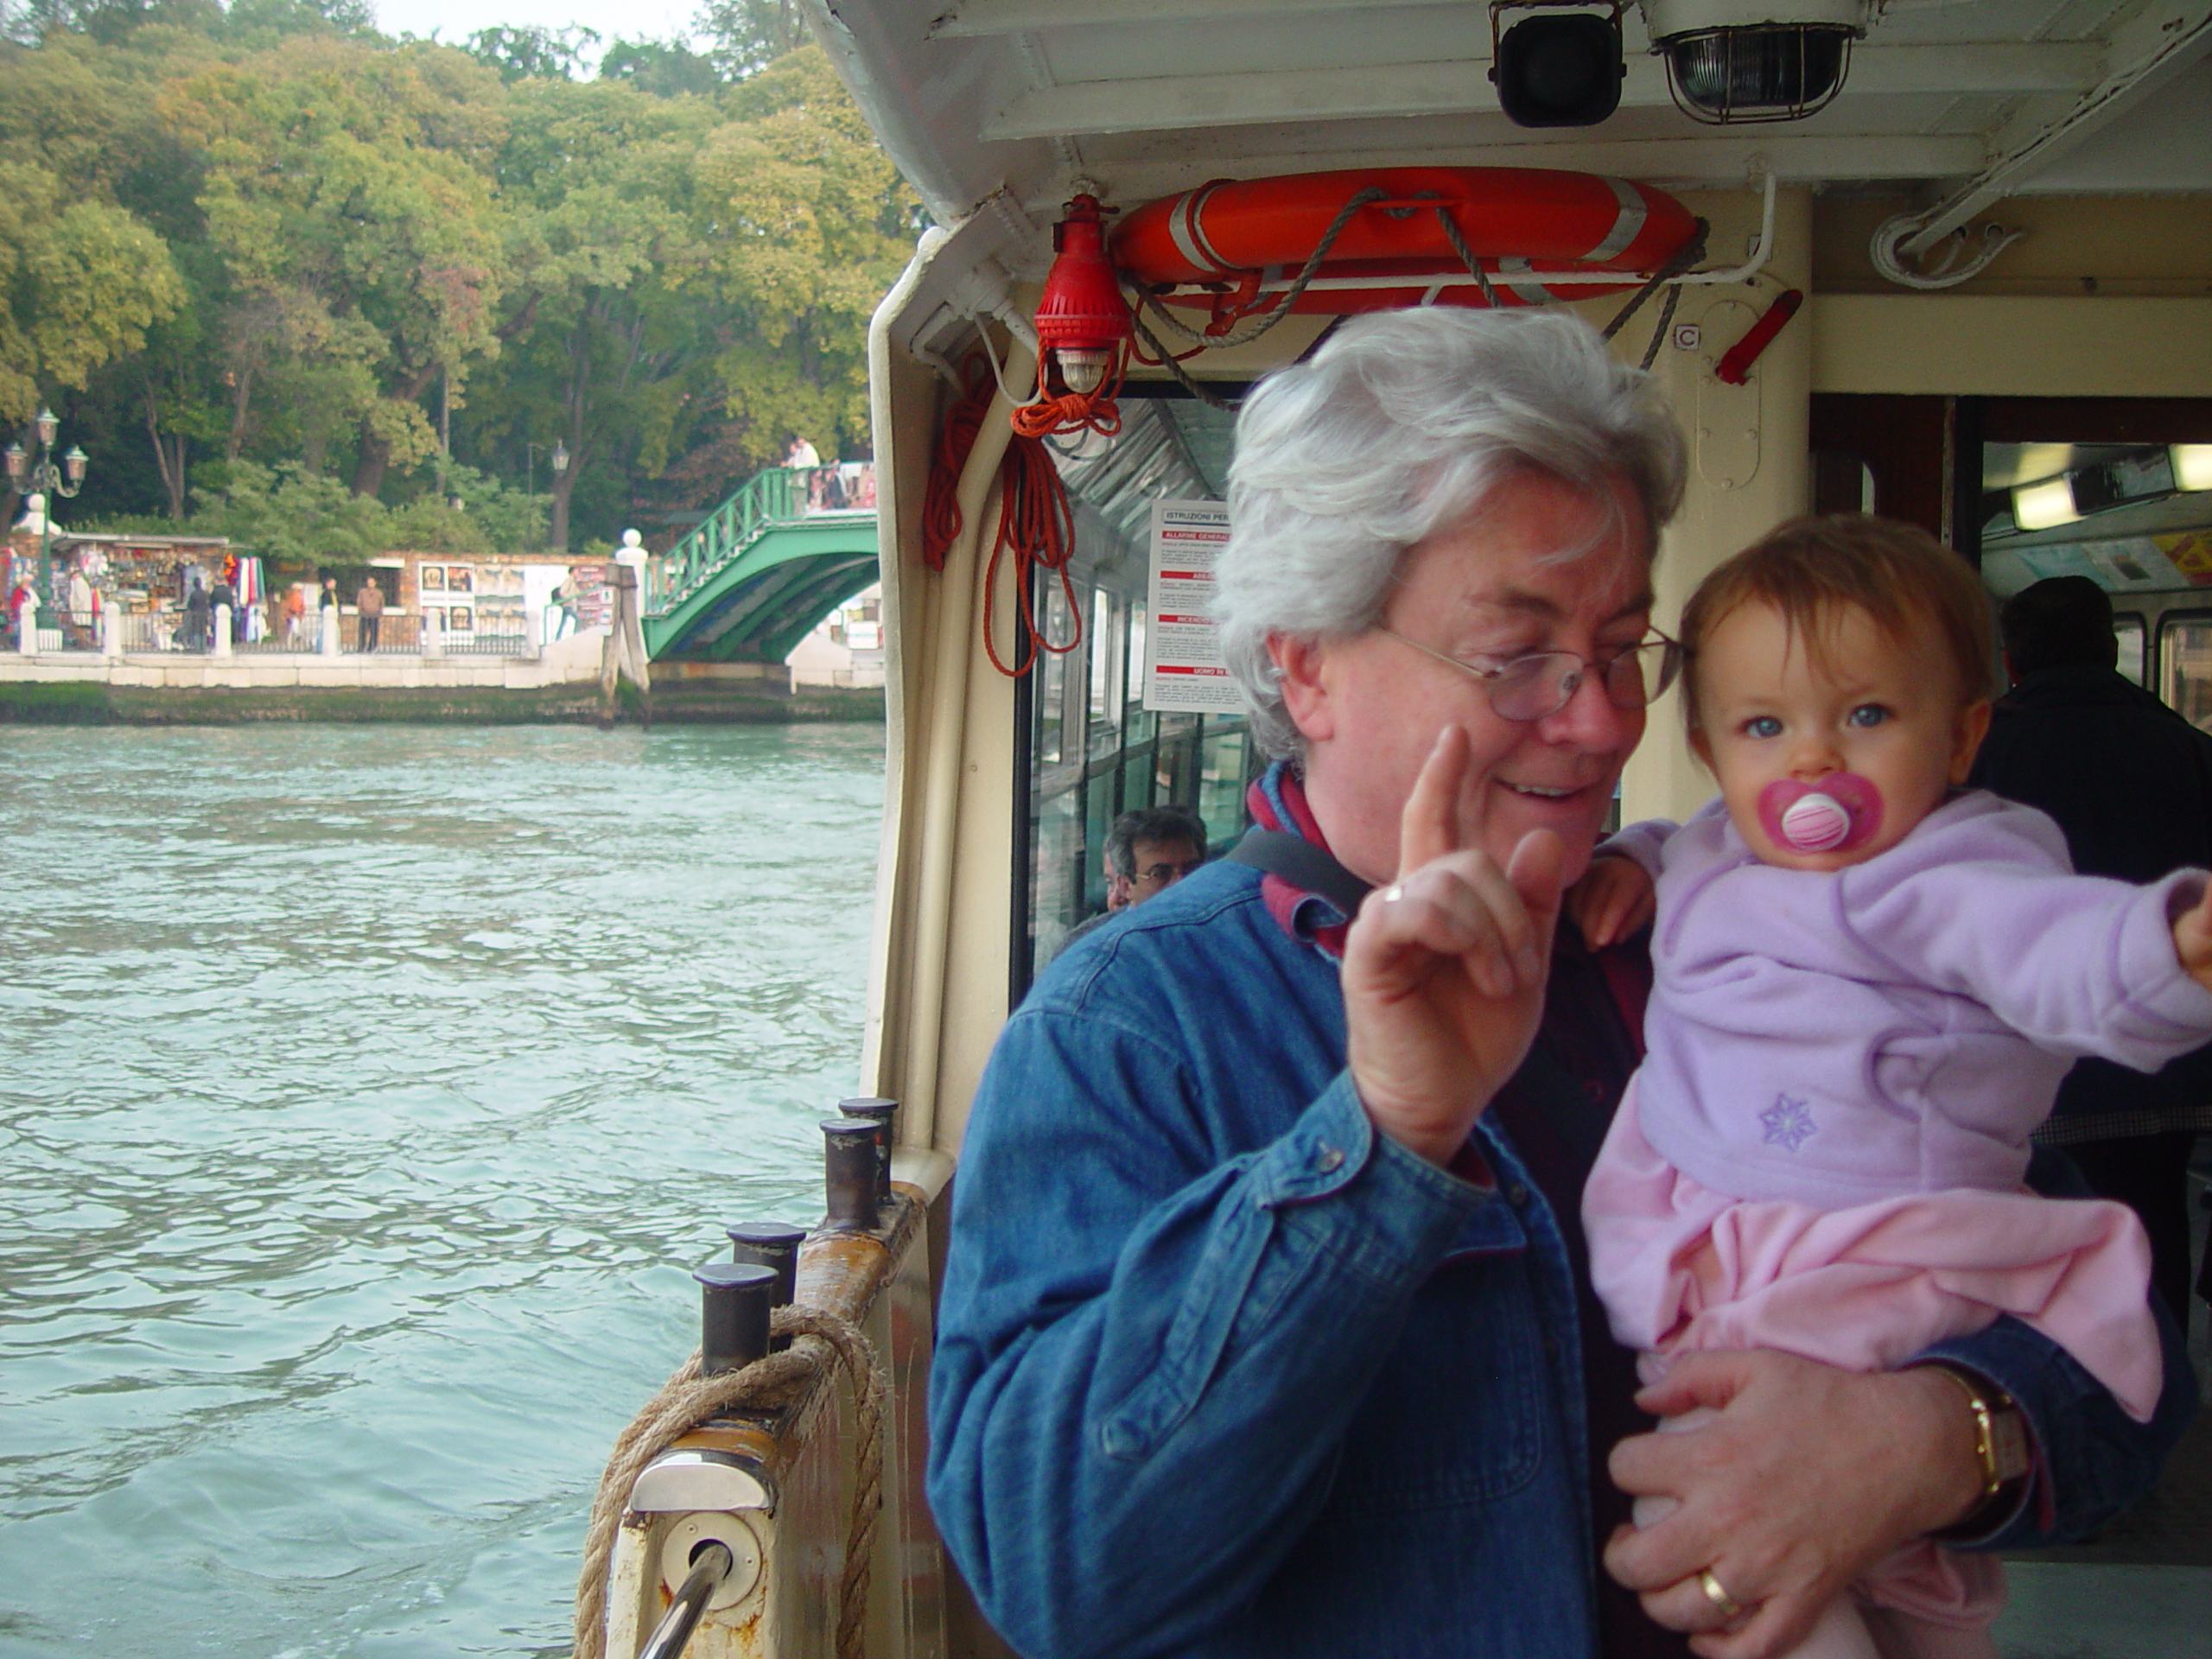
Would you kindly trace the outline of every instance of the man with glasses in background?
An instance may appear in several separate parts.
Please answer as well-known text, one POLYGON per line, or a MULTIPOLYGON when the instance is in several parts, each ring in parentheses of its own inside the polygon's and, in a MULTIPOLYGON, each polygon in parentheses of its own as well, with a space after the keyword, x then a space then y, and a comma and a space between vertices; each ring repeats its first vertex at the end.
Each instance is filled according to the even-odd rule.
POLYGON ((1062 950, 1122 912, 1159 894, 1201 867, 1206 860, 1208 840, 1204 823, 1192 808, 1177 803, 1121 813, 1109 830, 1103 859, 1108 883, 1108 910, 1077 925, 1064 939, 1062 950))

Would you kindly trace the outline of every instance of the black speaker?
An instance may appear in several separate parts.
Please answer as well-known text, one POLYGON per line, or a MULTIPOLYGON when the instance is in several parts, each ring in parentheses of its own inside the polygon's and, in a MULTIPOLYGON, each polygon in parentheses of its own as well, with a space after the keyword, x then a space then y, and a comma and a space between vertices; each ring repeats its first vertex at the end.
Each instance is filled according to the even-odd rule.
POLYGON ((1529 128, 1592 126, 1610 118, 1618 106, 1624 69, 1618 16, 1583 12, 1527 17, 1503 34, 1491 72, 1504 113, 1516 124, 1529 128))

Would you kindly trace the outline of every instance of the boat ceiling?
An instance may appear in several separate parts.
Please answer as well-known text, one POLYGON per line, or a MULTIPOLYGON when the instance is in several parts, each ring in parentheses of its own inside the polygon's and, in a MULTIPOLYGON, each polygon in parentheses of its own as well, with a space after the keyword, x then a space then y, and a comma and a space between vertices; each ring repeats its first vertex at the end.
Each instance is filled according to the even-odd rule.
POLYGON ((1825 111, 1801 122, 1712 128, 1676 110, 1637 9, 1624 15, 1627 74, 1618 113, 1591 129, 1526 130, 1506 119, 1487 77, 1492 38, 1489 6, 1452 0, 1352 5, 1330 0, 810 0, 817 29, 887 148, 939 224, 957 224, 1001 192, 1032 219, 1050 219, 1079 179, 1126 207, 1216 178, 1412 162, 1566 167, 1687 187, 1742 185, 1758 158, 1782 181, 1834 188, 1924 189, 1927 202, 1970 213, 2018 193, 2212 193, 2212 0, 1891 0, 1853 54, 1843 92, 1825 111))

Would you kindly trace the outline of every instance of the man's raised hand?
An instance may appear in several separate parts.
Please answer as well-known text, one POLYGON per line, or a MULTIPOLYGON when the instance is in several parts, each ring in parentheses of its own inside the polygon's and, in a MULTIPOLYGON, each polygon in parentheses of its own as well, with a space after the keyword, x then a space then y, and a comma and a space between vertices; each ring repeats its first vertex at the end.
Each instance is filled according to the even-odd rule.
POLYGON ((1434 1163, 1449 1163, 1491 1099, 1522 1062, 1538 1026, 1560 905, 1566 851, 1555 833, 1536 830, 1522 837, 1503 870, 1484 848, 1483 822, 1462 823, 1461 798, 1470 760, 1467 736, 1455 725, 1440 733, 1402 810, 1397 879, 1368 897, 1348 936, 1343 971, 1351 1071, 1363 1104, 1379 1129, 1434 1163))

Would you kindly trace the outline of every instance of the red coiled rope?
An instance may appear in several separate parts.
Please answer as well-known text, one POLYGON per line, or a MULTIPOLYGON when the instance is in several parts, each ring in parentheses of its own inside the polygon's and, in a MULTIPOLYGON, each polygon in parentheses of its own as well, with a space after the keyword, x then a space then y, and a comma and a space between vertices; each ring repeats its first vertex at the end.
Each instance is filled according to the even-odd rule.
POLYGON ((1048 372, 1051 352, 1040 352, 1037 369, 1037 397, 1033 402, 1015 407, 1010 416, 1014 432, 1022 438, 1038 440, 1055 432, 1088 430, 1109 437, 1118 435, 1122 421, 1116 400, 1126 375, 1129 347, 1126 341, 1116 345, 1110 368, 1101 385, 1090 393, 1078 393, 1065 389, 1054 393, 1048 372))
MULTIPOLYGON (((1074 651, 1083 641, 1083 620, 1067 568, 1074 546, 1072 508, 1042 439, 1023 433, 1017 409, 1015 431, 998 471, 1003 505, 986 577, 982 626, 985 648, 995 669, 1010 677, 1019 677, 1033 666, 1040 651, 1058 654, 1074 651), (1001 559, 1010 551, 1014 557, 1022 644, 1020 660, 1010 668, 997 652, 993 628, 1001 559), (1072 636, 1065 643, 1054 643, 1039 625, 1030 601, 1033 570, 1039 567, 1057 573, 1074 623, 1072 636)), ((964 527, 957 497, 959 480, 989 408, 994 383, 988 369, 979 358, 969 359, 965 373, 966 389, 948 413, 932 461, 923 509, 922 549, 930 569, 943 571, 946 552, 964 527)), ((1118 374, 1112 387, 1102 389, 1109 398, 1120 384, 1118 374)))

